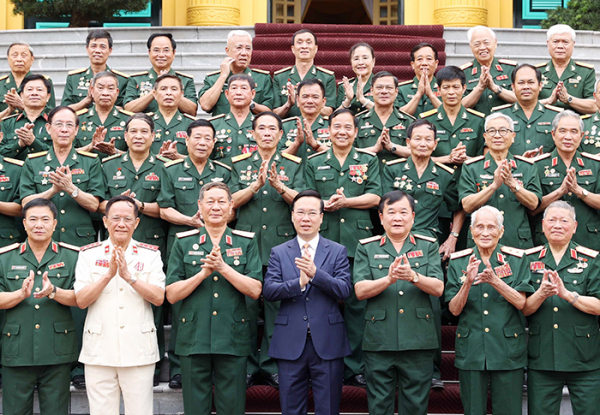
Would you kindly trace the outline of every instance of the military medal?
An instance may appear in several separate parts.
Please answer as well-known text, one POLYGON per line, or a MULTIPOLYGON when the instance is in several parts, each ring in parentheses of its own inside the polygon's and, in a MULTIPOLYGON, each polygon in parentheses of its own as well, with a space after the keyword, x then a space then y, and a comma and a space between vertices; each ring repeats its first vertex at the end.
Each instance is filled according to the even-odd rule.
POLYGON ((510 267, 510 264, 506 263, 505 264, 494 268, 494 270, 496 274, 499 278, 504 278, 513 275, 512 271, 510 267))
POLYGON ((240 265, 240 261, 239 261, 238 257, 235 257, 234 261, 233 262, 234 265, 236 266, 240 265))
POLYGON ((194 250, 198 250, 199 249, 199 245, 197 244, 193 244, 193 246, 192 246, 194 250))

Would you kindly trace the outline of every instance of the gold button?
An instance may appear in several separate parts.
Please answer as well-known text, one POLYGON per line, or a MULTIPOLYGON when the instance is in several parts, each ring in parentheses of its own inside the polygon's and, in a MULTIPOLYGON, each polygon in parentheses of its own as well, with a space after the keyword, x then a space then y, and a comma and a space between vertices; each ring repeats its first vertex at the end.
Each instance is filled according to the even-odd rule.
POLYGON ((217 311, 213 311, 213 315, 217 316, 215 315, 217 315, 217 311))
POLYGON ((554 326, 554 329, 558 329, 558 324, 554 324, 553 328, 554 326))
POLYGON ((517 338, 518 336, 518 334, 516 333, 514 333, 514 337, 517 338))
POLYGON ((344 223, 345 221, 344 217, 343 219, 342 217, 340 220, 341 223, 344 223))
POLYGON ((540 283, 540 279, 538 279, 537 278, 536 283, 540 283))
POLYGON ((11 335, 10 331, 8 334, 7 332, 7 337, 10 337, 11 335))
POLYGON ((503 215, 504 215, 504 211, 502 210, 499 212, 503 215))
POLYGON ((558 312, 559 311, 558 307, 554 307, 553 310, 554 312, 558 312))
POLYGON ((35 289, 36 292, 39 292, 40 290, 39 286, 38 288, 37 286, 35 289))
POLYGON ((401 296, 405 294, 404 293, 403 291, 399 291, 399 295, 401 296))
POLYGON ((37 323, 35 326, 35 329, 39 329, 40 327, 39 323, 38 325, 37 323))
POLYGON ((65 195, 65 193, 64 192, 60 192, 60 195, 61 197, 65 195))
POLYGON ((120 326, 120 329, 123 329, 124 327, 125 326, 120 326))
POLYGON ((577 280, 575 280, 574 279, 573 284, 577 284, 577 280))
POLYGON ((61 274, 59 273, 57 273, 57 277, 60 278, 61 276, 61 274))
POLYGON ((216 276, 214 276, 213 279, 214 281, 218 281, 218 277, 216 276))
POLYGON ((267 212, 267 208, 265 206, 263 209, 263 212, 267 212))
POLYGON ((452 138, 456 138, 456 134, 454 134, 453 133, 452 138))
POLYGON ((416 200, 414 200, 415 204, 418 204, 418 200, 414 199, 416 200))
POLYGON ((384 164, 388 163, 386 161, 386 159, 382 159, 382 163, 384 164))
POLYGON ((587 337, 590 338, 590 334, 588 332, 587 337))
POLYGON ((484 330, 486 333, 490 331, 490 329, 486 327, 484 330))
POLYGON ((568 196, 572 196, 572 192, 568 192, 568 196))
POLYGON ((120 288, 120 291, 123 291, 123 288, 120 288))
POLYGON ((262 228, 264 230, 266 230, 267 226, 265 225, 263 225, 262 228))
POLYGON ((186 321, 186 319, 184 318, 182 318, 182 322, 185 323, 186 321))
POLYGON ((459 334, 457 334, 457 337, 460 338, 462 336, 459 334))
POLYGON ((426 317, 428 319, 431 317, 427 314, 426 317))
POLYGON ((488 298, 489 294, 488 293, 484 293, 483 296, 484 298, 488 298))
POLYGON ((185 190, 188 188, 184 185, 183 187, 182 185, 182 189, 185 190))
POLYGON ((531 140, 526 140, 526 143, 529 144, 531 143, 531 140))
POLYGON ((195 261, 196 260, 192 261, 192 265, 196 265, 198 263, 195 261))
POLYGON ((417 261, 415 264, 415 267, 419 267, 419 263, 417 261))
POLYGON ((17 280, 19 280, 20 277, 18 275, 14 278, 17 280))
POLYGON ((531 128, 531 125, 527 125, 527 128, 531 128))
POLYGON ((171 133, 168 131, 166 131, 165 134, 168 135, 171 133))
POLYGON ((404 312, 403 308, 402 310, 401 308, 399 311, 400 314, 403 314, 404 312))
POLYGON ((36 304, 35 307, 36 311, 37 310, 40 308, 39 304, 36 304))
POLYGON ((421 188, 421 185, 417 185, 417 188, 421 188))
POLYGON ((4 191, 5 189, 5 188, 3 185, 1 188, 0 186, 0 190, 4 191))
POLYGON ((267 195, 268 193, 267 189, 266 191, 265 189, 263 192, 264 195, 267 195))
POLYGON ((379 264, 378 268, 381 269, 383 268, 382 264, 379 264))
POLYGON ((65 232, 65 228, 63 228, 65 227, 61 228, 61 232, 65 232))
POLYGON ((218 296, 218 293, 214 293, 214 297, 217 298, 218 298, 219 294, 218 296))
POLYGON ((123 309, 124 307, 125 306, 120 306, 119 309, 123 309))
POLYGON ((244 322, 245 322, 245 319, 243 317, 241 321, 244 322))
POLYGON ((344 176, 344 172, 340 172, 340 176, 344 176))
POLYGON ((484 310, 483 314, 484 312, 484 315, 488 315, 489 313, 489 311, 488 310, 484 310))
POLYGON ((488 97, 490 99, 494 98, 492 97, 494 96, 490 94, 488 97))
POLYGON ((503 196, 505 195, 501 194, 500 193, 499 198, 503 199, 505 197, 503 196))
POLYGON ((37 272, 37 275, 41 275, 42 273, 39 269, 37 272))

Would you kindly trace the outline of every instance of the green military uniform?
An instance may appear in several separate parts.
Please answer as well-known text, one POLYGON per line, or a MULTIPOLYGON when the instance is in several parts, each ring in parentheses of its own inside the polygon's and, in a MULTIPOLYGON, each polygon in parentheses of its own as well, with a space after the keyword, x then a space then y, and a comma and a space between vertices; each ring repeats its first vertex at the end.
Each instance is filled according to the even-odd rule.
MULTIPOLYGON (((498 59, 494 58, 492 63, 489 68, 489 72, 495 84, 506 90, 511 90, 511 75, 518 63, 515 61, 504 59, 498 59)), ((490 114, 493 107, 499 106, 506 103, 493 91, 487 88, 485 89, 476 105, 472 108, 486 115, 490 114)), ((459 67, 465 72, 467 89, 464 96, 468 96, 478 84, 481 73, 481 64, 475 59, 459 67)))
POLYGON ((197 119, 187 114, 183 114, 178 109, 168 125, 160 111, 149 114, 152 118, 155 124, 155 138, 150 150, 153 153, 158 154, 163 143, 168 140, 177 141, 177 150, 179 154, 186 155, 188 154, 186 140, 188 136, 187 131, 188 126, 197 119))
MULTIPOLYGON (((274 100, 273 107, 277 108, 285 104, 288 98, 287 87, 288 81, 296 88, 301 81, 303 81, 297 71, 296 66, 292 66, 274 72, 273 83, 274 100)), ((325 90, 326 106, 337 108, 336 103, 337 96, 336 95, 337 89, 334 72, 324 68, 318 67, 313 65, 305 75, 304 80, 313 78, 318 79, 323 83, 325 90)), ((301 116, 301 112, 295 103, 290 109, 287 115, 290 117, 301 116)))
MULTIPOLYGON (((158 78, 158 74, 155 72, 154 68, 150 68, 150 70, 137 73, 130 75, 127 83, 125 95, 123 99, 123 105, 150 93, 152 93, 156 79, 158 78)), ((193 102, 196 102, 196 91, 193 76, 171 69, 170 67, 169 74, 179 76, 183 84, 183 96, 193 102)), ((155 99, 141 112, 154 112, 158 111, 158 105, 155 99)))
MULTIPOLYGON (((266 183, 247 203, 239 207, 236 229, 255 232, 261 261, 266 270, 272 248, 289 240, 295 236, 296 232, 291 220, 291 212, 290 207, 276 189, 266 183)), ((267 355, 274 328, 274 322, 279 310, 279 302, 265 302, 265 323, 260 355, 250 357, 248 361, 248 374, 257 375, 260 370, 269 376, 277 372, 277 366, 275 361, 267 355)), ((304 186, 302 158, 293 155, 276 153, 268 164, 275 162, 279 178, 286 187, 298 191, 302 191, 304 186)), ((235 157, 231 160, 234 179, 244 189, 256 180, 262 161, 258 151, 251 154, 247 153, 235 157)), ((247 298, 247 302, 252 323, 251 327, 252 345, 257 343, 257 327, 255 323, 259 313, 260 301, 247 298)), ((253 346, 253 355, 257 352, 253 346)))
MULTIPOLYGON (((419 83, 419 79, 415 76, 414 79, 399 83, 398 90, 398 94, 395 105, 397 108, 401 108, 413 99, 417 92, 419 83)), ((417 107, 414 113, 416 115, 431 110, 435 108, 428 96, 424 94, 421 98, 417 107)), ((431 81, 430 84, 431 89, 441 102, 440 94, 438 91, 438 85, 434 77, 431 81)))
MULTIPOLYGON (((568 202, 575 208, 579 225, 573 237, 573 241, 592 248, 600 247, 599 237, 600 233, 600 215, 598 211, 588 205, 574 194, 569 192, 560 199, 568 202)), ((560 187, 566 175, 566 168, 556 149, 552 152, 534 158, 542 190, 542 196, 549 194, 560 187)), ((600 162, 595 156, 577 151, 570 166, 576 169, 577 184, 591 193, 600 193, 600 162)), ((537 246, 547 241, 542 230, 542 214, 540 213, 531 221, 535 231, 535 239, 537 246)))
POLYGON ((32 122, 24 113, 16 114, 3 119, 0 125, 1 130, 4 134, 4 138, 0 144, 0 152, 3 156, 15 158, 21 160, 25 160, 28 154, 31 154, 46 150, 52 145, 52 139, 46 129, 47 119, 47 113, 43 112, 32 122), (18 129, 30 123, 34 124, 33 132, 35 137, 34 141, 31 145, 24 147, 20 147, 18 143, 19 139, 15 132, 18 129))
MULTIPOLYGON (((366 109, 362 105, 356 98, 356 91, 358 82, 355 77, 349 79, 354 92, 354 97, 351 102, 349 109, 355 114, 356 114, 366 109)), ((363 87, 363 96, 373 102, 373 98, 371 90, 373 74, 372 73, 363 87)), ((342 80, 338 84, 337 102, 336 108, 340 107, 346 98, 344 85, 342 80)))
MULTIPOLYGON (((0 156, 0 202, 9 203, 16 203, 20 204, 19 190, 20 178, 24 162, 20 160, 0 156)), ((0 213, 0 248, 24 239, 24 235, 21 233, 23 229, 20 218, 13 217, 0 213)))
MULTIPOLYGON (((65 86, 61 101, 61 105, 67 106, 78 103, 87 97, 89 88, 94 74, 91 67, 74 70, 69 72, 67 77, 65 86)), ((105 71, 108 71, 114 74, 118 79, 118 84, 119 94, 115 105, 121 107, 122 107, 129 75, 119 71, 109 68, 107 64, 105 71)), ((91 103, 89 107, 93 107, 91 103)))
MULTIPOLYGON (((357 114, 359 131, 353 144, 359 148, 368 148, 374 146, 377 142, 382 133, 384 126, 389 129, 390 138, 393 144, 404 145, 406 140, 406 130, 415 118, 408 114, 395 108, 384 125, 373 108, 363 113, 357 114)), ((390 161, 396 159, 396 155, 385 149, 376 154, 383 165, 390 161)), ((380 168, 384 167, 380 164, 380 168)))
MULTIPOLYGON (((431 307, 429 295, 408 281, 398 280, 379 294, 366 301, 365 323, 363 349, 365 357, 369 414, 374 415, 394 414, 394 401, 397 384, 399 389, 398 406, 398 414, 409 415, 426 415, 432 376, 434 351, 438 346, 434 321, 434 312, 431 307)), ((356 249, 353 276, 354 284, 364 281, 373 281, 387 277, 390 266, 398 256, 406 255, 412 269, 420 275, 443 280, 438 244, 434 238, 410 233, 399 253, 387 236, 376 236, 362 240, 356 249)))
MULTIPOLYGON (((252 347, 250 343, 250 322, 244 294, 240 292, 224 277, 214 270, 187 298, 181 300, 181 312, 179 316, 180 329, 177 335, 176 352, 181 356, 184 409, 186 413, 210 415, 212 407, 213 383, 212 372, 214 371, 216 410, 221 414, 241 415, 245 414, 246 383, 246 361, 252 347)), ((178 233, 169 260, 167 285, 191 278, 201 271, 202 259, 212 251, 213 244, 205 228, 178 233)), ((245 276, 262 282, 262 267, 257 243, 253 233, 234 230, 226 228, 220 243, 223 262, 245 276)))
MULTIPOLYGON (((53 239, 79 246, 83 246, 95 242, 96 232, 92 224, 91 213, 82 207, 66 191, 61 191, 50 199, 55 205, 58 211, 57 225, 53 235, 53 239)), ((69 165, 71 171, 73 184, 83 191, 99 198, 104 199, 106 193, 103 173, 98 155, 72 148, 63 165, 69 165)), ((47 151, 29 155, 24 166, 20 186, 20 194, 21 200, 31 195, 42 193, 50 189, 52 185, 48 178, 48 172, 55 171, 61 165, 57 158, 53 146, 47 151)))
MULTIPOLYGON (((488 381, 491 382, 491 397, 495 413, 508 414, 521 414, 523 373, 527 363, 525 325, 525 316, 488 283, 482 283, 470 287, 467 301, 460 315, 456 335, 456 352, 455 365, 459 370, 461 397, 466 414, 487 414, 488 381)), ((520 293, 530 293, 534 291, 530 283, 524 251, 498 244, 489 259, 490 265, 498 277, 509 286, 520 293)), ((481 260, 478 248, 474 247, 452 254, 448 270, 445 300, 448 304, 457 294, 466 278, 466 272, 471 254, 481 260)), ((479 273, 486 269, 486 265, 481 261, 479 273)))
MULTIPOLYGON (((328 119, 328 117, 319 116, 311 125, 311 129, 314 139, 321 145, 331 146, 330 133, 328 119)), ((281 140, 284 144, 282 145, 287 148, 295 141, 298 134, 297 121, 299 117, 292 117, 283 120, 283 128, 284 134, 281 140)), ((314 153, 314 150, 310 147, 306 145, 306 140, 300 146, 296 154, 298 156, 306 163, 307 158, 314 153)), ((300 118, 303 128, 303 118, 300 118)))
POLYGON ((595 114, 590 114, 582 115, 581 118, 584 122, 584 136, 580 144, 579 150, 582 152, 587 152, 592 154, 596 154, 600 153, 600 130, 597 129, 600 125, 600 112, 596 112, 595 114))
MULTIPOLYGON (((368 193, 381 196, 381 187, 379 161, 375 154, 354 147, 348 155, 343 165, 340 165, 331 148, 326 151, 317 153, 309 157, 305 170, 305 187, 319 192, 323 200, 327 200, 336 193, 337 189, 343 188, 346 198, 357 197, 368 193)), ((360 239, 371 236, 373 228, 369 209, 344 208, 333 212, 325 212, 320 230, 323 237, 342 244, 347 248, 350 265, 352 265, 357 244, 360 239)), ((366 303, 358 301, 353 290, 351 295, 345 303, 344 318, 353 355, 344 358, 346 368, 345 373, 345 379, 364 373, 364 362, 361 347, 364 329, 364 314, 366 303)))
MULTIPOLYGON (((595 89, 596 80, 594 66, 586 63, 576 62, 571 59, 569 63, 560 77, 557 75, 556 70, 552 61, 535 65, 541 71, 542 77, 542 88, 540 92, 539 99, 544 99, 550 97, 558 82, 563 81, 568 94, 576 98, 589 99, 594 99, 593 96, 595 89)), ((568 105, 557 99, 555 105, 562 108, 573 109, 568 105)))
MULTIPOLYGON (((0 111, 4 111, 8 106, 5 102, 4 95, 7 93, 13 88, 19 93, 20 91, 20 87, 17 87, 16 82, 12 73, 12 72, 7 75, 0 77, 0 111)), ((46 111, 48 112, 56 106, 56 98, 54 89, 53 82, 49 76, 43 76, 48 80, 50 84, 50 93, 51 95, 48 102, 46 106, 46 111)), ((33 74, 31 71, 27 73, 26 77, 33 74)))
POLYGON ((543 145, 543 152, 551 152, 555 147, 551 132, 552 130, 552 122, 557 114, 564 109, 549 105, 542 105, 539 101, 530 118, 528 119, 521 106, 517 103, 504 105, 492 108, 492 113, 498 112, 507 115, 513 120, 515 136, 514 141, 509 150, 512 154, 521 155, 527 151, 536 149, 543 145))
MULTIPOLYGON (((75 326, 69 307, 47 297, 36 299, 32 295, 14 307, 6 310, 5 324, 2 331, 3 399, 3 413, 7 415, 33 413, 33 401, 34 389, 37 384, 41 412, 67 415, 70 400, 69 381, 70 364, 78 359, 78 353, 75 326)), ((53 285, 64 290, 72 290, 75 279, 75 267, 78 255, 78 248, 62 243, 57 243, 52 241, 39 262, 27 242, 14 244, 1 249, 0 260, 0 291, 8 293, 21 290, 25 278, 33 271, 35 277, 32 291, 37 292, 42 289, 43 273, 48 272, 48 278, 53 285)))
MULTIPOLYGON (((504 217, 504 233, 500 241, 503 244, 523 249, 533 247, 533 239, 529 222, 529 210, 520 202, 515 194, 511 192, 509 186, 501 185, 485 204, 497 208, 504 217)), ((479 156, 466 161, 461 174, 459 185, 459 199, 462 200, 468 196, 478 193, 492 184, 494 180, 494 173, 498 166, 489 152, 486 156, 479 156)), ((533 193, 538 198, 538 206, 541 202, 542 192, 537 169, 534 165, 533 159, 529 159, 519 156, 513 156, 509 151, 507 158, 511 168, 512 176, 522 188, 533 193)), ((470 237, 469 242, 473 244, 470 237)))
MULTIPOLYGON (((265 70, 250 68, 246 68, 242 73, 251 77, 255 82, 255 89, 256 93, 254 98, 254 102, 268 107, 273 109, 273 85, 270 72, 265 70)), ((230 106, 224 92, 228 87, 229 78, 234 75, 230 73, 225 82, 217 102, 214 107, 207 112, 215 116, 222 114, 226 114, 230 112, 230 106)), ((221 71, 216 71, 207 74, 204 80, 204 84, 198 95, 198 99, 215 84, 220 75, 221 71)))
MULTIPOLYGON (((568 385, 573 414, 596 415, 600 406, 600 396, 597 392, 597 386, 600 381, 600 340, 598 318, 595 314, 584 313, 571 304, 555 295, 545 299, 537 311, 529 316, 528 367, 528 397, 529 415, 543 415, 559 413, 563 384, 568 385)), ((557 271, 567 290, 585 296, 600 298, 600 269, 597 256, 598 252, 572 242, 557 265, 548 245, 540 246, 527 251, 527 257, 533 288, 539 289, 545 269, 557 271)))
MULTIPOLYGON (((91 143, 92 139, 97 127, 105 127, 107 131, 104 141, 108 142, 115 137, 115 148, 122 151, 127 150, 127 145, 124 134, 125 130, 125 126, 127 121, 133 113, 119 108, 118 109, 115 105, 103 123, 100 119, 94 105, 92 108, 86 108, 77 112, 80 118, 80 126, 73 145, 77 148, 85 146, 91 143)), ((93 150, 94 153, 98 153, 102 156, 107 156, 103 153, 93 150)))

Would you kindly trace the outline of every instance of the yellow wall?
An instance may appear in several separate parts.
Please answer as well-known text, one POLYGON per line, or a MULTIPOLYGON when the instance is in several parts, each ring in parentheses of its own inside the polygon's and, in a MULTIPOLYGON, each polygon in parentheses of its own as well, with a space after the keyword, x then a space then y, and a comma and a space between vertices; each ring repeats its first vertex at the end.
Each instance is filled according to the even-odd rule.
MULTIPOLYGON (((405 24, 412 25, 425 24, 423 25, 438 24, 434 18, 434 13, 437 6, 441 4, 452 5, 450 4, 473 3, 472 1, 466 0, 405 0, 404 19, 405 24)), ((486 5, 487 11, 487 20, 486 25, 492 27, 513 28, 513 3, 505 0, 488 0, 482 3, 486 5)))
POLYGON ((12 3, 8 0, 0 0, 0 30, 19 30, 24 28, 24 19, 22 15, 16 16, 13 13, 13 8, 12 3))
POLYGON ((268 0, 242 0, 240 3, 240 21, 239 25, 244 26, 251 26, 257 23, 267 23, 268 15, 268 0))
MULTIPOLYGON (((268 0, 239 0, 240 16, 239 21, 229 23, 235 26, 251 26, 257 23, 266 23, 268 16, 268 0)), ((186 26, 188 23, 187 11, 191 1, 189 0, 162 0, 162 26, 186 26)), ((209 0, 197 0, 194 2, 197 6, 205 3, 208 5, 212 2, 209 0)), ((9 1, 7 0, 0 0, 0 1, 9 1)))

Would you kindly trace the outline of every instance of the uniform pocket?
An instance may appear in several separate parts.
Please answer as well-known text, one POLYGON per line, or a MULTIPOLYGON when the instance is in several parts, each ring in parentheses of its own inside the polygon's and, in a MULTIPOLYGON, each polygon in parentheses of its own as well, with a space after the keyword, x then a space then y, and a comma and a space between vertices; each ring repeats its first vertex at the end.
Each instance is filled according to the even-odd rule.
POLYGON ((250 336, 250 331, 247 316, 247 312, 244 310, 239 310, 234 312, 234 329, 235 343, 241 346, 245 346, 249 344, 250 336))
POLYGON ((367 310, 365 316, 365 323, 364 341, 368 343, 383 343, 387 337, 386 310, 375 310, 367 310))
POLYGON ((54 323, 54 351, 56 355, 68 355, 77 353, 77 342, 75 332, 75 324, 72 320, 67 322, 58 322, 54 323))
POLYGON ((599 331, 597 325, 591 325, 587 326, 574 326, 575 337, 574 346, 580 361, 585 363, 593 359, 596 355, 599 349, 598 341, 599 337, 598 338, 599 331))
POLYGON ((533 359, 537 359, 540 355, 541 341, 540 335, 541 331, 541 326, 535 323, 529 324, 529 337, 527 346, 528 348, 528 354, 529 358, 533 359))
POLYGON ((415 310, 417 319, 416 323, 417 325, 416 329, 416 333, 417 337, 421 340, 430 340, 435 339, 434 321, 433 317, 435 317, 431 308, 416 308, 415 310))
POLYGON ((503 331, 506 339, 506 348, 507 356, 512 359, 517 359, 521 357, 525 353, 526 349, 526 340, 524 334, 524 329, 522 325, 518 324, 504 327, 503 331))
POLYGON ((156 329, 153 321, 146 321, 141 324, 141 331, 144 339, 142 344, 143 346, 145 355, 151 356, 157 353, 157 340, 156 329))
POLYGON ((99 355, 102 349, 102 339, 101 335, 102 331, 102 325, 99 323, 89 322, 84 329, 83 342, 83 349, 88 356, 95 357, 99 355))
POLYGON ((181 204, 186 205, 197 204, 199 195, 199 193, 196 189, 195 182, 193 181, 177 181, 173 183, 175 191, 176 204, 181 204))
POLYGON ((9 358, 16 357, 19 352, 19 343, 20 335, 19 337, 20 325, 18 324, 6 324, 3 330, 2 351, 4 357, 9 358))
POLYGON ((96 234, 96 233, 95 229, 91 226, 80 226, 75 228, 77 236, 84 238, 93 238, 96 234))
POLYGON ((456 360, 461 360, 467 357, 468 350, 468 340, 470 330, 468 326, 462 326, 458 325, 456 332, 455 351, 455 356, 456 360))
POLYGON ((335 172, 326 170, 324 171, 315 171, 315 180, 317 189, 323 198, 323 199, 327 199, 336 192, 337 184, 335 180, 335 172))
POLYGON ((195 315, 194 311, 183 311, 183 309, 180 313, 179 318, 177 330, 178 330, 177 337, 177 345, 180 345, 184 347, 189 347, 193 346, 194 342, 195 334, 195 315))

